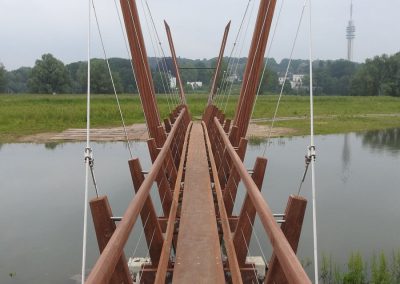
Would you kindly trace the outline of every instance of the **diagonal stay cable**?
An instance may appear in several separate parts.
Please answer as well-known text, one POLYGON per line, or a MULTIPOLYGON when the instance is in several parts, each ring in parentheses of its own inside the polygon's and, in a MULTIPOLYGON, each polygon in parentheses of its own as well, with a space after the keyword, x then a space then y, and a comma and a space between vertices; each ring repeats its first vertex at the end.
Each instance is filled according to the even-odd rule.
POLYGON ((292 46, 289 61, 285 72, 284 81, 281 87, 280 93, 278 99, 274 113, 271 124, 269 128, 269 130, 262 156, 265 157, 266 151, 269 144, 269 143, 276 118, 277 114, 280 104, 284 89, 288 75, 291 64, 293 57, 294 50, 296 45, 301 25, 305 10, 307 3, 308 0, 305 0, 303 6, 298 24, 296 33, 292 46))
POLYGON ((101 43, 104 56, 107 65, 108 71, 111 81, 119 112, 121 120, 123 127, 125 137, 127 146, 130 154, 130 157, 133 158, 133 156, 127 131, 126 125, 122 111, 118 95, 116 89, 114 79, 111 70, 104 43, 100 27, 96 10, 94 2, 94 0, 91 0, 91 1, 93 8, 95 18, 98 31, 101 43))

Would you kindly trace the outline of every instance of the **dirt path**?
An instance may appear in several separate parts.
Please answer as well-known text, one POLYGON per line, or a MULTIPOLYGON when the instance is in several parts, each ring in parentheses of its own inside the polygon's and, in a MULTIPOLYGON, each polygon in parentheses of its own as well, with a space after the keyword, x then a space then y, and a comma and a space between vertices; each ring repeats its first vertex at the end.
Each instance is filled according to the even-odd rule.
MULTIPOLYGON (((60 133, 43 133, 21 137, 16 142, 35 143, 62 142, 67 142, 86 141, 86 129, 71 128, 60 133)), ((113 128, 95 128, 91 130, 91 141, 100 141, 104 142, 111 141, 125 141, 125 135, 122 127, 117 127, 113 128)), ((130 140, 146 141, 148 138, 147 128, 145 124, 134 124, 127 127, 128 136, 130 140)), ((249 128, 247 137, 255 137, 262 138, 268 136, 269 129, 269 125, 259 125, 251 123, 249 128)), ((279 127, 273 129, 271 136, 274 137, 294 134, 295 130, 288 128, 277 128, 279 127)))

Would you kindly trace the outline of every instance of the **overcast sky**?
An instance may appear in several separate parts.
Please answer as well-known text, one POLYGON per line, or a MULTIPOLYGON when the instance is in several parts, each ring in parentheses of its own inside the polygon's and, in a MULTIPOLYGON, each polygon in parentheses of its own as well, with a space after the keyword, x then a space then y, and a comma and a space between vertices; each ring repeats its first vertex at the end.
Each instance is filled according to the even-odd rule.
MULTIPOLYGON (((51 53, 66 63, 86 59, 88 0, 0 0, 0 60, 9 71, 22 66, 33 66, 35 60, 45 53, 51 53)), ((217 57, 224 28, 228 21, 232 20, 231 30, 225 54, 228 55, 232 46, 248 1, 243 0, 148 0, 164 49, 169 53, 162 20, 166 19, 171 27, 178 56, 195 59, 217 57)), ((355 61, 363 61, 367 58, 385 53, 392 54, 400 51, 400 22, 399 18, 400 0, 354 0, 354 19, 356 27, 356 36, 354 53, 355 61)), ((346 57, 346 46, 345 31, 349 17, 350 0, 312 0, 314 57, 320 59, 337 59, 346 57)), ((282 14, 277 27, 276 37, 271 46, 269 55, 279 60, 289 56, 304 0, 278 0, 276 12, 283 2, 282 14)), ((96 7, 107 52, 110 57, 128 57, 113 0, 95 0, 96 7)), ((304 18, 294 57, 304 59, 308 57, 308 13, 304 18)), ((246 42, 241 56, 246 56, 260 0, 251 0, 249 13, 253 10, 247 38, 241 41, 246 42)), ((146 0, 137 0, 149 56, 154 56, 145 20, 142 2, 146 0)), ((102 57, 97 31, 93 22, 93 57, 102 57)), ((273 21, 276 25, 277 12, 273 21)))

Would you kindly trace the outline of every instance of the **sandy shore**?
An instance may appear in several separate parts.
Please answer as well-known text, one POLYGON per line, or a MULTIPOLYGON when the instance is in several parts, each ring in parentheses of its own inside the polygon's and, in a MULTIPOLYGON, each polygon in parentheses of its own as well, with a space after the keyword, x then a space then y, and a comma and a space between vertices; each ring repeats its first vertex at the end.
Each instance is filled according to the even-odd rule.
MULTIPOLYGON (((59 133, 43 133, 21 137, 16 142, 31 143, 67 142, 86 141, 86 129, 71 128, 59 133)), ((126 139, 124 131, 122 127, 117 127, 113 128, 93 128, 91 131, 91 141, 100 141, 104 142, 111 141, 125 141, 126 139)), ((148 138, 147 128, 145 124, 134 124, 127 127, 127 131, 129 140, 146 141, 148 138)), ((247 136, 248 138, 252 137, 263 138, 268 136, 270 126, 266 125, 250 124, 247 136)), ((271 137, 275 137, 291 135, 295 133, 295 130, 288 128, 281 128, 277 127, 272 130, 271 137)))

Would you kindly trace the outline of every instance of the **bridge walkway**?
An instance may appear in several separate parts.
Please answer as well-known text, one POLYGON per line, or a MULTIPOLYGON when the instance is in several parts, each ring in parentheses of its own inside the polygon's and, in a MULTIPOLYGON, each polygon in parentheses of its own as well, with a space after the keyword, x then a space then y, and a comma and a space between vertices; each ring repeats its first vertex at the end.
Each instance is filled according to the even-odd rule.
POLYGON ((173 277, 173 283, 225 283, 219 238, 213 197, 210 178, 210 174, 203 129, 201 123, 194 123, 191 131, 188 149, 182 207, 177 244, 176 260, 173 277))

